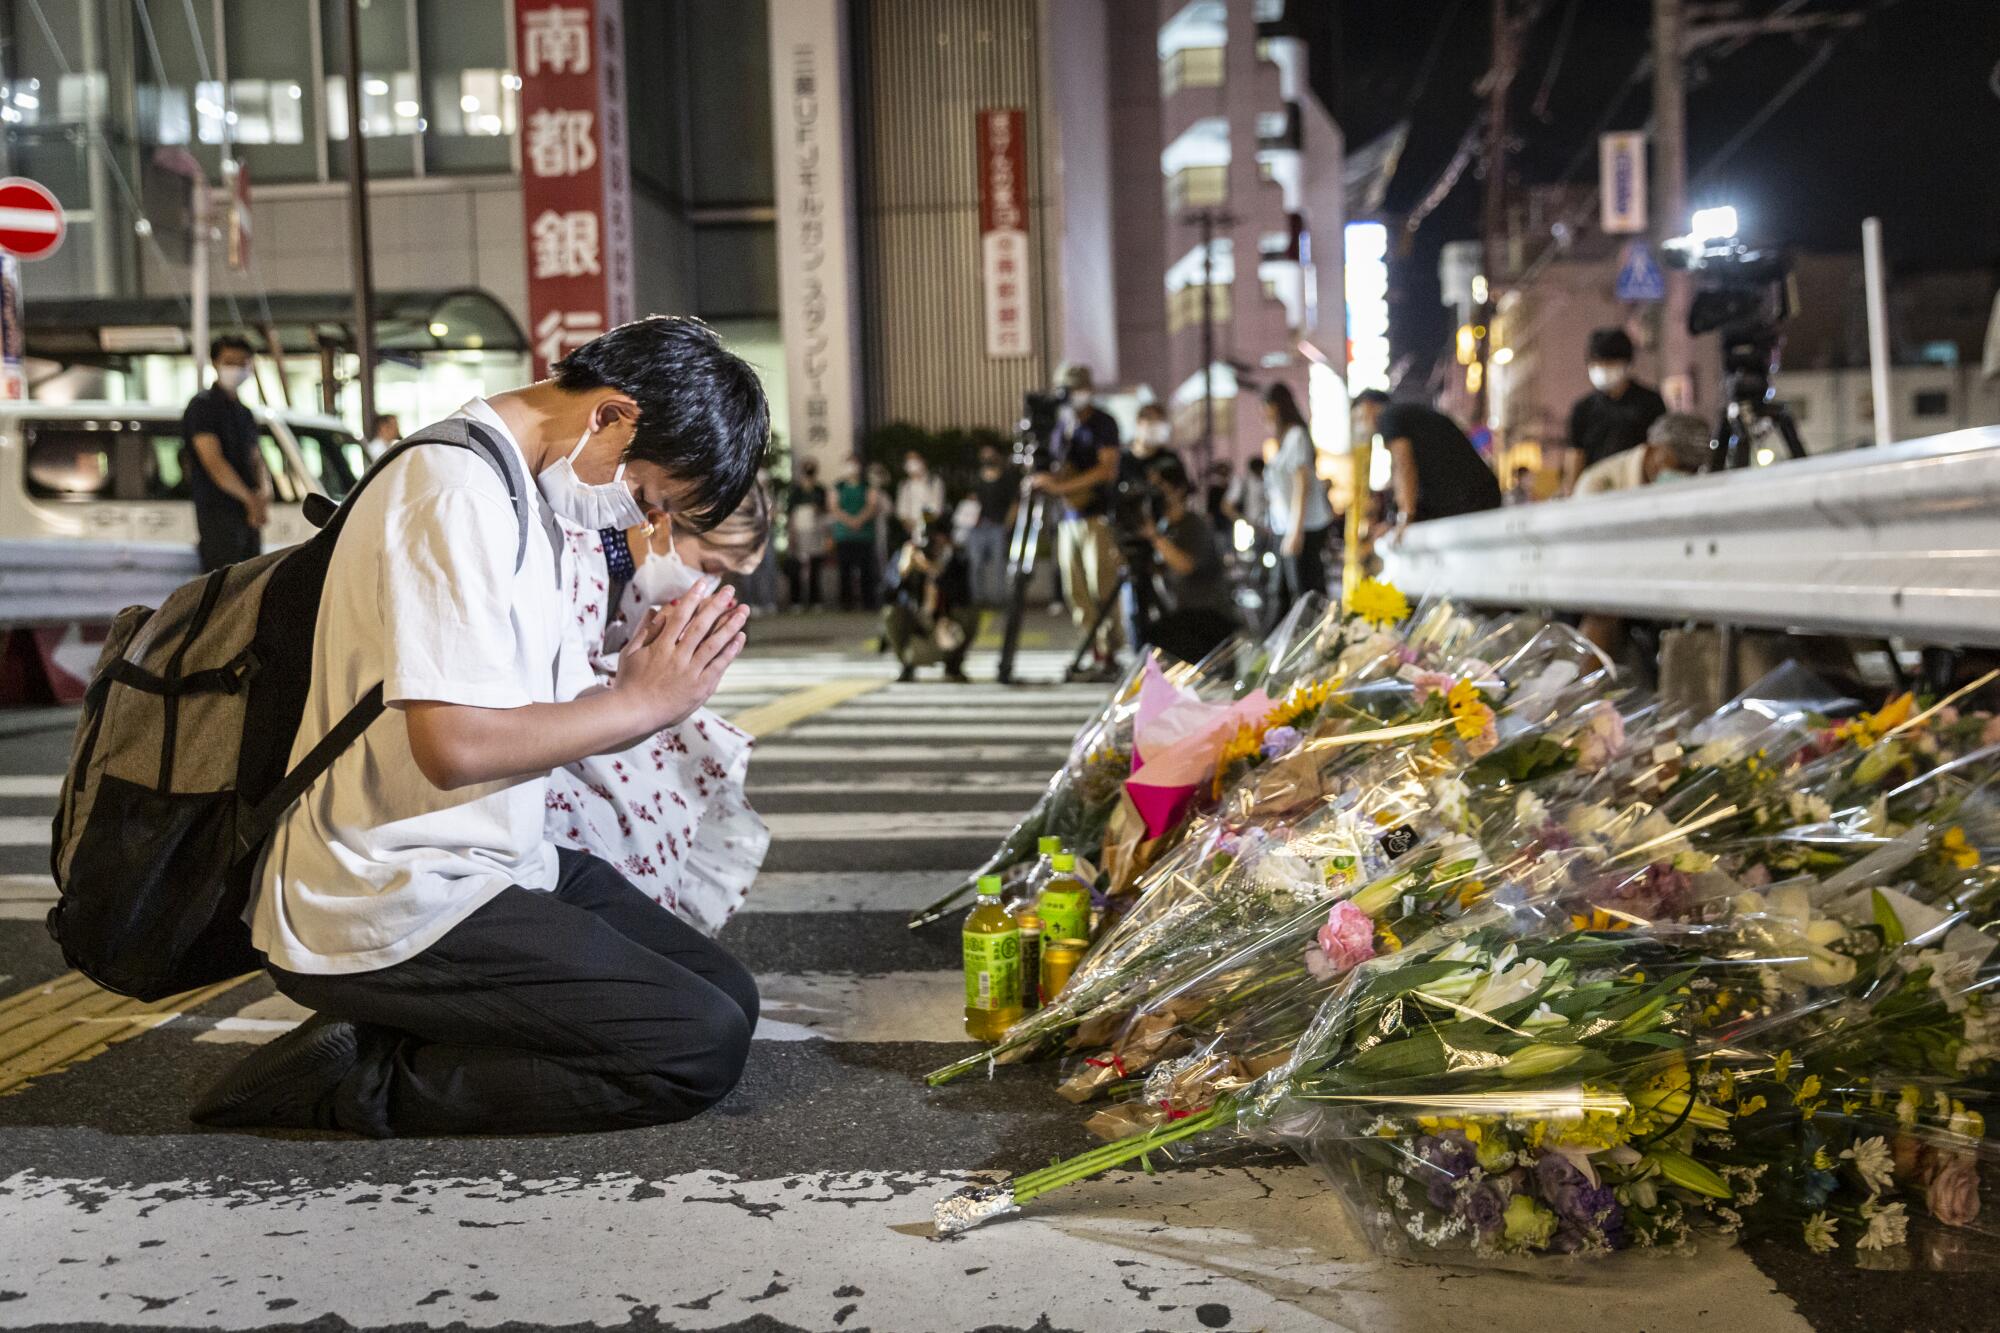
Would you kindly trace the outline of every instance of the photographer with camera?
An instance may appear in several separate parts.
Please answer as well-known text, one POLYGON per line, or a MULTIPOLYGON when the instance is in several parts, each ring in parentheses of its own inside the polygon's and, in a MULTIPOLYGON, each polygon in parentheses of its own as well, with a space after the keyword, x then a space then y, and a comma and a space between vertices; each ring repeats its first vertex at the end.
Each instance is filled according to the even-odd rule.
POLYGON ((1108 519, 1120 475, 1121 440, 1117 421, 1095 407, 1093 378, 1087 366, 1073 365, 1065 369, 1060 383, 1067 400, 1049 440, 1047 461, 1031 477, 1033 491, 1060 499, 1064 510, 1057 534, 1057 557, 1065 595, 1078 628, 1087 632, 1096 621, 1095 640, 1090 646, 1096 676, 1115 679, 1117 650, 1121 639, 1119 616, 1100 614, 1122 578, 1122 560, 1108 519))
POLYGON ((1141 621, 1138 638, 1185 661, 1200 662, 1239 626, 1225 569, 1211 524, 1202 512, 1190 506, 1193 485, 1181 461, 1171 453, 1155 456, 1148 469, 1158 517, 1144 532, 1160 574, 1164 604, 1150 622, 1141 621))
POLYGON ((1665 402, 1657 391, 1631 379, 1630 370, 1635 351, 1631 337, 1621 328, 1600 328, 1591 333, 1587 347, 1588 373, 1593 391, 1576 402, 1570 415, 1564 476, 1564 493, 1573 493, 1583 470, 1645 443, 1650 426, 1667 412, 1665 402))

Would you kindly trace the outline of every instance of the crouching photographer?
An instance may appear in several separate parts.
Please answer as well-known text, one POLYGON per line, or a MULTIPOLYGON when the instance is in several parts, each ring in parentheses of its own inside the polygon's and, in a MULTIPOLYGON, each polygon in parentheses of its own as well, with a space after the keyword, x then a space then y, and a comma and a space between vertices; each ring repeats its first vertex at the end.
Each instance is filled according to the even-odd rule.
POLYGON ((1148 470, 1157 511, 1156 523, 1143 531, 1157 563, 1161 593, 1156 615, 1142 619, 1141 632, 1146 642, 1185 661, 1196 662, 1206 657, 1239 627, 1227 575, 1212 526, 1204 514, 1190 506, 1193 485, 1181 461, 1170 454, 1154 458, 1148 470))

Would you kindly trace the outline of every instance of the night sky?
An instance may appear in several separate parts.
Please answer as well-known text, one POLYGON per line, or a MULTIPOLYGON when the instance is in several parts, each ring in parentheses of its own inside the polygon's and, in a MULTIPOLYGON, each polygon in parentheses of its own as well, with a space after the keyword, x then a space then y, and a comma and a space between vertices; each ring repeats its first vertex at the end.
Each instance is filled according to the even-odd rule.
MULTIPOLYGON (((1739 207, 1747 240, 1819 251, 1858 251, 1861 218, 1882 216, 1891 263, 1904 269, 1971 268, 2000 272, 2000 62, 2000 0, 1808 0, 1794 13, 1861 12, 1868 18, 1853 30, 1757 38, 1724 57, 1710 50, 1691 64, 1688 106, 1693 204, 1725 200, 1739 207), (1718 151, 1832 38, 1835 47, 1824 65, 1729 160, 1702 174, 1718 151)), ((1323 89, 1354 148, 1408 114, 1411 138, 1387 201, 1391 212, 1406 212, 1431 188, 1480 108, 1475 86, 1489 59, 1489 0, 1341 0, 1337 87, 1323 89), (1429 56, 1429 78, 1416 87, 1429 56)), ((1594 130, 1650 43, 1650 0, 1546 0, 1528 38, 1511 106, 1517 141, 1512 180, 1524 184, 1554 182, 1582 155, 1574 180, 1595 181, 1594 130), (1540 96, 1559 45, 1560 61, 1544 101, 1540 96)), ((1415 353, 1417 377, 1450 332, 1436 292, 1436 261, 1444 241, 1475 237, 1482 181, 1471 170, 1418 232, 1398 278, 1398 354, 1415 353)), ((1641 79, 1625 93, 1606 129, 1641 129, 1650 114, 1651 82, 1641 79)), ((1780 0, 1743 0, 1744 14, 1769 13, 1780 0)))

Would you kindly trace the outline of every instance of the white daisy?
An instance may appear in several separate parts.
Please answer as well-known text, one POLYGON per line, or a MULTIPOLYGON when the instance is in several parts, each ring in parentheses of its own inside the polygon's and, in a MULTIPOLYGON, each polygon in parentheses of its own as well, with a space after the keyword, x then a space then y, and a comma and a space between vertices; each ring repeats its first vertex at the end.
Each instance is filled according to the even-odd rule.
POLYGON ((1872 1194, 1878 1194, 1889 1188, 1893 1182, 1894 1165, 1892 1155, 1883 1137, 1877 1136, 1857 1141, 1840 1155, 1842 1160, 1852 1160, 1864 1186, 1872 1194))

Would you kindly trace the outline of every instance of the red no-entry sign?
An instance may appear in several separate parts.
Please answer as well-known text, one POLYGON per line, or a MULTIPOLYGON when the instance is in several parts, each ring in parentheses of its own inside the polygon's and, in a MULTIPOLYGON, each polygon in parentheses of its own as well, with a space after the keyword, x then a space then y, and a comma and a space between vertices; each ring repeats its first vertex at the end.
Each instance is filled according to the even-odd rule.
POLYGON ((0 180, 0 251, 25 260, 43 259, 53 253, 61 244, 66 226, 62 207, 53 194, 39 183, 25 178, 10 177, 0 180))

